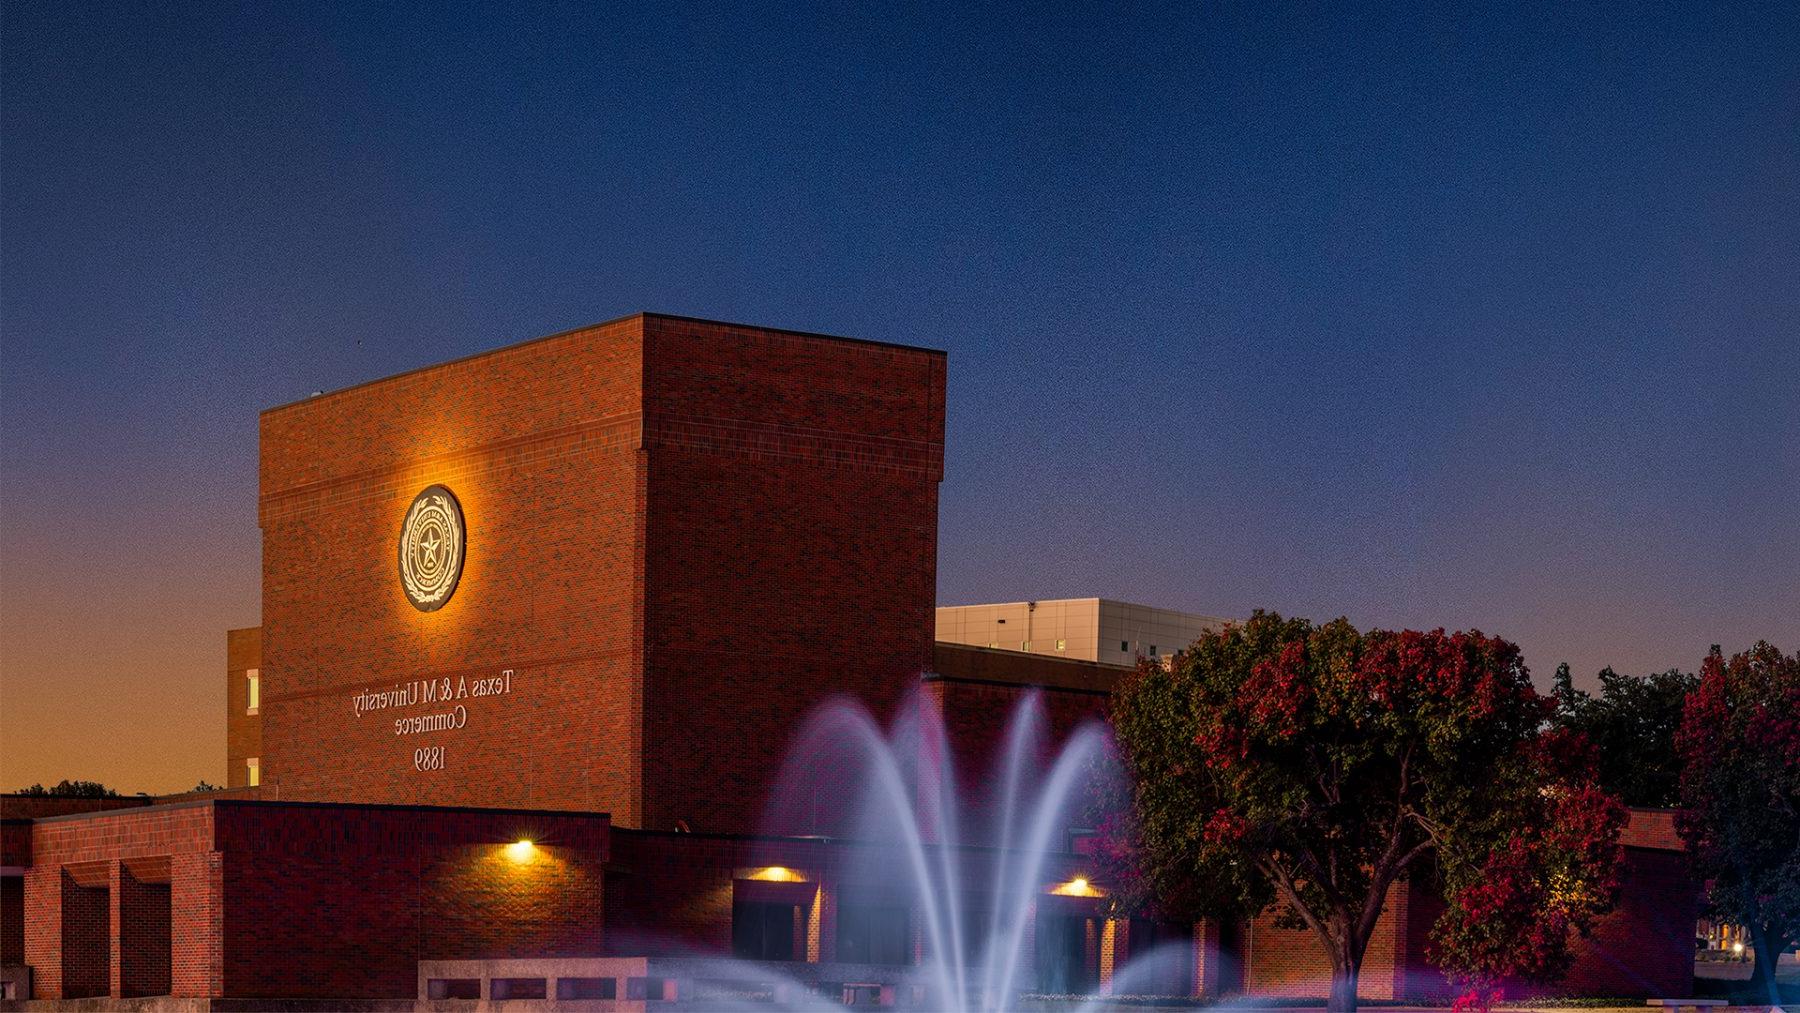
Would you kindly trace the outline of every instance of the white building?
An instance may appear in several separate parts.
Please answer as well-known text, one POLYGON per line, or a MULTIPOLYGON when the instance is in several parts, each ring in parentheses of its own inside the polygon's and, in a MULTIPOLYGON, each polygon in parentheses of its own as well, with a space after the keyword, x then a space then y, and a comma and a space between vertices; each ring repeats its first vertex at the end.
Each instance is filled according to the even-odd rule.
POLYGON ((1121 665, 1134 665, 1138 656, 1164 658, 1189 645, 1203 633, 1219 629, 1230 620, 1098 598, 1084 598, 937 607, 936 612, 936 640, 940 642, 1049 655, 1121 665))

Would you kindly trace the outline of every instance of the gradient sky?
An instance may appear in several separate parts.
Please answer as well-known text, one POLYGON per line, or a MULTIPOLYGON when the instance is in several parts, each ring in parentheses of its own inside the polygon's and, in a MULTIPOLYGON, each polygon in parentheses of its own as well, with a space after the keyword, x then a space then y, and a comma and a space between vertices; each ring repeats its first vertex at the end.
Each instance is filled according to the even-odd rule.
POLYGON ((750 9, 714 14, 582 4, 436 11, 335 5, 5 4, 0 35, 0 788, 77 776, 155 792, 223 778, 223 630, 259 622, 256 412, 287 400, 644 308, 933 346, 950 350, 949 468, 941 491, 941 602, 1101 595, 1231 616, 1259 607, 1368 625, 1477 627, 1518 640, 1542 683, 1563 659, 1580 673, 1695 668, 1709 644, 1800 646, 1800 15, 1794 5, 1574 5, 1454 12, 1200 4, 1177 20, 1151 6, 1030 15, 1021 7, 750 9))

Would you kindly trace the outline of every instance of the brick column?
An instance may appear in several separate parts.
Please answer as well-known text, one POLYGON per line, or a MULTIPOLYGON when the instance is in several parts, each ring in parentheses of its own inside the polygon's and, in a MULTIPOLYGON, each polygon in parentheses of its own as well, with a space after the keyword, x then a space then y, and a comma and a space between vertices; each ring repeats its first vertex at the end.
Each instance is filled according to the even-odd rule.
POLYGON ((24 933, 25 963, 33 968, 33 996, 26 997, 61 998, 63 977, 61 960, 63 873, 59 866, 41 862, 26 869, 24 933))
POLYGON ((1111 987, 1116 967, 1123 964, 1122 949, 1127 943, 1129 932, 1128 924, 1116 919, 1103 919, 1100 924, 1098 964, 1098 993, 1106 996, 1112 993, 1111 987))
POLYGON ((215 851, 178 854, 170 858, 171 996, 196 998, 223 996, 223 854, 215 851))
POLYGON ((836 916, 835 891, 826 891, 821 883, 815 892, 809 917, 806 956, 807 962, 814 963, 835 960, 835 928, 836 916))
POLYGON ((108 909, 109 985, 108 996, 117 999, 123 997, 121 958, 121 928, 122 922, 121 901, 123 868, 118 860, 111 860, 109 864, 108 909))
POLYGON ((1197 996, 1216 998, 1221 994, 1222 959, 1220 925, 1214 919, 1204 919, 1194 924, 1192 939, 1193 957, 1192 993, 1197 996))

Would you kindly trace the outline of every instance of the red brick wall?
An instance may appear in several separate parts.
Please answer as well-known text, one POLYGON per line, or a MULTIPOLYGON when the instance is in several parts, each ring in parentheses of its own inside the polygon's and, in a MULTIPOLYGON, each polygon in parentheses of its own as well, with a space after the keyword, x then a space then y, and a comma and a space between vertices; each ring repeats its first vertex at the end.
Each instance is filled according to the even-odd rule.
POLYGON ((34 827, 35 862, 26 875, 26 962, 34 966, 38 998, 166 993, 184 997, 403 998, 414 995, 418 960, 595 955, 601 951, 602 871, 607 858, 608 821, 599 815, 238 802, 197 802, 39 822, 34 827), (522 838, 537 844, 520 862, 507 845, 522 838))
MULTIPOLYGON (((110 925, 110 892, 107 884, 82 883, 72 871, 65 869, 59 875, 60 901, 60 998, 76 998, 109 995, 111 978, 110 925)), ((41 984, 33 987, 39 997, 47 994, 41 984)))
MULTIPOLYGON (((865 849, 816 841, 618 830, 614 838, 614 861, 605 885, 608 899, 605 941, 608 955, 729 955, 732 948, 732 905, 735 889, 759 890, 788 897, 809 907, 819 902, 821 959, 833 960, 835 947, 835 891, 846 886, 874 889, 862 865, 854 860, 865 849), (805 882, 735 882, 738 873, 779 865, 800 875, 805 882), (830 892, 820 893, 822 884, 829 884, 830 892)), ((896 885, 891 880, 878 886, 889 890, 896 885)))
POLYGON ((1404 904, 1395 914, 1404 914, 1404 928, 1400 941, 1401 957, 1395 970, 1396 993, 1399 997, 1419 1001, 1448 1002, 1458 994, 1440 970, 1429 961, 1430 931, 1445 908, 1445 903, 1437 890, 1426 886, 1415 888, 1408 885, 1403 894, 1404 904))
MULTIPOLYGON (((1300 997, 1322 997, 1330 992, 1331 966, 1311 928, 1290 929, 1275 926, 1276 915, 1267 912, 1252 920, 1246 933, 1244 969, 1244 990, 1253 995, 1300 997)), ((1399 884, 1389 890, 1386 907, 1365 952, 1358 990, 1360 997, 1375 999, 1395 999, 1395 959, 1401 923, 1393 916, 1397 903, 1404 903, 1405 885, 1399 884)))
POLYGON ((418 960, 594 956, 601 952, 602 872, 607 852, 607 821, 600 817, 392 808, 219 805, 219 844, 225 855, 224 989, 227 996, 263 998, 401 998, 415 994, 418 960), (536 842, 526 861, 516 861, 507 845, 522 838, 536 842))
POLYGON ((604 935, 607 955, 630 956, 718 955, 731 953, 734 870, 780 864, 817 880, 832 851, 827 845, 782 841, 772 852, 768 843, 750 839, 618 830, 613 839, 613 866, 606 879, 607 908, 604 935))
MULTIPOLYGON (((115 923, 112 903, 113 885, 125 876, 122 864, 159 869, 166 860, 170 885, 171 987, 173 994, 193 996, 218 995, 218 927, 217 855, 212 852, 211 807, 205 803, 96 813, 41 820, 33 824, 33 862, 25 876, 25 962, 33 967, 35 995, 43 998, 110 993, 116 973, 110 950, 115 923), (70 947, 64 940, 65 876, 76 885, 106 893, 106 907, 98 936, 107 953, 106 976, 93 992, 94 960, 85 930, 70 947)), ((74 921, 87 918, 94 895, 76 893, 74 921)))
MULTIPOLYGON (((0 817, 9 820, 29 820, 77 813, 139 807, 152 804, 152 799, 144 797, 85 798, 52 796, 31 796, 12 794, 0 794, 0 817)), ((27 864, 9 862, 5 864, 27 864)))
POLYGON ((852 693, 885 710, 929 664, 935 579, 936 499, 943 449, 943 354, 915 349, 647 315, 492 352, 272 410, 262 416, 263 634, 263 777, 267 798, 516 806, 610 811, 621 824, 744 830, 756 828, 781 749, 807 710, 833 692, 852 693), (400 522, 414 494, 436 481, 458 496, 469 528, 465 570, 454 597, 439 612, 417 613, 403 597, 393 563, 400 522), (353 695, 414 680, 489 676, 513 669, 513 693, 466 703, 466 729, 396 737, 392 717, 434 712, 428 705, 353 716, 353 695), (447 770, 416 772, 414 748, 447 746, 447 770))
MULTIPOLYGON (((955 764, 963 823, 958 832, 963 843, 997 845, 1004 780, 998 774, 1004 759, 1006 727, 1020 703, 1036 693, 1043 720, 1043 733, 1029 763, 1026 785, 1040 785, 1072 733, 1086 721, 1102 722, 1106 715, 1107 697, 1098 693, 967 682, 951 679, 932 679, 921 688, 925 702, 936 709, 944 723, 948 747, 955 764)), ((1078 801, 1068 810, 1067 827, 1080 826, 1085 814, 1085 806, 1078 801)), ((1051 842, 1051 847, 1061 849, 1066 842, 1059 838, 1051 842)))
MULTIPOLYGON (((1553 986, 1509 985, 1508 994, 1522 997, 1549 994, 1635 998, 1692 996, 1694 940, 1700 890, 1681 852, 1627 847, 1622 868, 1620 899, 1613 912, 1600 921, 1590 937, 1574 941, 1575 959, 1565 979, 1553 986)), ((1633 824, 1639 822, 1639 813, 1633 812, 1633 824)))
MULTIPOLYGON (((847 896, 908 907, 916 956, 925 944, 925 915, 917 906, 908 874, 897 871, 907 861, 900 851, 840 842, 617 830, 613 834, 613 862, 606 879, 606 954, 662 956, 730 954, 732 945, 731 919, 734 891, 775 892, 819 908, 819 958, 824 961, 836 960, 837 902, 847 896), (778 865, 800 876, 802 883, 738 881, 737 875, 778 865)), ((966 893, 961 902, 977 932, 988 933, 994 903, 990 895, 1000 873, 990 863, 997 857, 990 849, 960 849, 957 859, 966 893)), ((1046 882, 1062 881, 1080 869, 1079 859, 1053 855, 1044 868, 1046 882)), ((1077 907, 1091 914, 1097 904, 1092 898, 1041 897, 1042 908, 1077 907)), ((1034 933, 1027 929, 1020 957, 1023 982, 1033 981, 1034 933)))
POLYGON ((172 894, 168 863, 162 862, 160 870, 148 870, 145 874, 159 878, 143 879, 129 866, 122 866, 118 880, 120 893, 118 908, 119 958, 119 980, 122 997, 170 995, 172 983, 172 894))
MULTIPOLYGON (((1616 909, 1597 924, 1591 937, 1573 939, 1574 961, 1568 974, 1552 986, 1513 981, 1505 986, 1508 997, 1559 995, 1625 998, 1690 995, 1692 987, 1692 942, 1699 890, 1681 852, 1627 847, 1621 872, 1621 895, 1616 909)), ((1365 959, 1359 991, 1365 997, 1442 1003, 1456 992, 1426 956, 1430 930, 1445 906, 1435 891, 1400 884, 1390 891, 1387 907, 1365 959)), ((1310 931, 1274 929, 1272 914, 1253 921, 1248 952, 1247 991, 1254 995, 1323 996, 1329 983, 1329 965, 1310 931)), ((1629 825, 1621 837, 1648 832, 1629 825)), ((1632 824, 1639 824, 1640 814, 1634 810, 1632 824)))
POLYGON ((264 785, 281 798, 604 810, 630 822, 640 810, 637 758, 640 668, 636 659, 641 323, 634 317, 394 377, 265 412, 262 419, 264 785), (469 531, 462 579, 448 604, 436 612, 420 613, 405 599, 396 572, 397 539, 404 512, 421 488, 445 483, 460 500, 469 531), (464 701, 469 725, 456 731, 396 736, 392 718, 449 709, 424 706, 354 715, 354 694, 419 679, 489 677, 514 669, 511 694, 464 701), (446 746, 447 769, 415 771, 415 748, 446 746))
POLYGON ((942 470, 944 357, 940 353, 676 319, 647 318, 645 371, 647 475, 645 585, 645 827, 668 830, 680 819, 696 830, 739 831, 766 829, 830 831, 832 826, 763 828, 760 821, 782 754, 807 713, 832 694, 853 695, 884 717, 929 665, 934 625, 937 489, 942 470))

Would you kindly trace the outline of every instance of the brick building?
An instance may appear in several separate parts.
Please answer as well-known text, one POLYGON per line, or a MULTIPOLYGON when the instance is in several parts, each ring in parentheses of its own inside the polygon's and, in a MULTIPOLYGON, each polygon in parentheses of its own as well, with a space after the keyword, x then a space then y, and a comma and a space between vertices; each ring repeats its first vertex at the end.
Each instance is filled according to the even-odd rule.
MULTIPOLYGON (((902 967, 925 956, 916 904, 869 870, 844 777, 829 765, 791 772, 813 803, 767 822, 785 744, 822 700, 852 696, 883 718, 912 695, 941 718, 975 817, 962 839, 991 845, 989 769, 1008 713, 1036 692, 1053 742, 1100 716, 1123 667, 1098 661, 934 641, 938 486, 943 470, 945 355, 931 350, 644 313, 269 409, 261 418, 262 626, 226 635, 228 791, 62 813, 35 800, 6 799, 0 817, 0 964, 29 967, 35 996, 315 1001, 502 994, 656 1003, 727 987, 697 969, 707 953, 751 955, 864 1002, 905 1002, 902 967)), ((1072 845, 1047 867, 1020 988, 1065 991, 1100 988, 1133 953, 1174 941, 1192 956, 1158 985, 1172 992, 1321 993, 1313 946, 1264 922, 1227 926, 1108 920, 1072 845)), ((1639 814, 1628 903, 1608 931, 1635 944, 1597 949, 1569 986, 1586 994, 1687 994, 1694 894, 1672 839, 1639 814)), ((1431 901, 1399 893, 1364 975, 1369 996, 1428 996, 1442 984, 1418 959, 1431 901)), ((979 845, 963 849, 972 884, 993 881, 1006 856, 979 845)), ((992 908, 971 885, 969 909, 992 908)))

